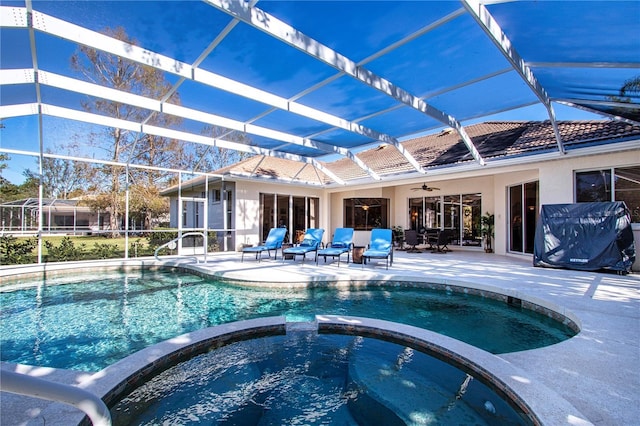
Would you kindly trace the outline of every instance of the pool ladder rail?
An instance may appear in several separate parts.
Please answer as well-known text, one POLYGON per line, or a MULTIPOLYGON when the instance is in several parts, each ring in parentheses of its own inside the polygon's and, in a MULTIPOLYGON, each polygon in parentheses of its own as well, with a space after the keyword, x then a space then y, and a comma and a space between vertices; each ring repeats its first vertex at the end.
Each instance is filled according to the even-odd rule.
MULTIPOLYGON (((203 237, 203 246, 204 258, 203 263, 207 263, 207 235, 203 232, 187 232, 168 242, 161 245, 155 250, 154 254, 155 260, 161 261, 161 260, 158 254, 161 249, 167 247, 172 250, 176 248, 176 243, 181 240, 185 237, 190 236, 199 236, 203 237)), ((199 262, 198 256, 183 256, 186 258, 194 259, 198 264, 199 262)))
POLYGON ((84 412, 89 418, 94 426, 112 426, 111 414, 105 403, 96 395, 88 391, 75 386, 67 385, 50 381, 24 374, 2 369, 0 375, 1 390, 12 393, 39 398, 51 401, 65 403, 73 406, 84 412))

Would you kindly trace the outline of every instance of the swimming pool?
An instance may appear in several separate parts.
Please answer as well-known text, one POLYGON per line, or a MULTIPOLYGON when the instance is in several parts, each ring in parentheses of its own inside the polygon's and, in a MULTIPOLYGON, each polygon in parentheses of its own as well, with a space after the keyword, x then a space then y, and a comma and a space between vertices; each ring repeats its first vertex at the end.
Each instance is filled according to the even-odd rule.
POLYGON ((33 365, 89 371, 97 371, 145 347, 190 331, 238 320, 285 314, 288 321, 312 320, 316 314, 338 314, 386 319, 427 329, 458 339, 493 353, 502 353, 531 349, 556 343, 575 335, 575 328, 538 313, 492 299, 458 292, 432 290, 404 284, 391 285, 345 286, 336 287, 325 285, 303 288, 260 288, 239 286, 179 271, 142 271, 64 276, 33 282, 23 281, 10 286, 3 286, 0 295, 2 334, 2 360, 33 365))

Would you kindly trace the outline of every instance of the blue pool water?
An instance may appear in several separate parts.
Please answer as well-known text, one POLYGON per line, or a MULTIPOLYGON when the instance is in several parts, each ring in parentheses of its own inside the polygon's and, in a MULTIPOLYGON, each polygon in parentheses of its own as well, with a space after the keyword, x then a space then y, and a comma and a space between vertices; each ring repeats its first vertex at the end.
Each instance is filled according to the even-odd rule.
POLYGON ((426 354, 401 345, 367 337, 336 335, 319 335, 310 331, 298 331, 284 336, 265 337, 235 343, 192 358, 161 373, 122 398, 111 410, 114 425, 153 425, 164 424, 305 425, 309 424, 356 425, 370 424, 383 425, 524 425, 532 422, 477 379, 450 365, 426 354))
POLYGON ((190 331, 239 320, 284 314, 288 321, 312 320, 316 314, 328 314, 370 317, 403 323, 431 330, 463 341, 493 353, 513 352, 549 345, 569 338, 576 333, 568 327, 547 317, 491 299, 457 293, 399 286, 369 286, 365 288, 341 289, 326 287, 299 289, 284 289, 239 287, 185 273, 138 271, 137 272, 65 277, 34 283, 25 289, 20 286, 4 287, 0 293, 1 355, 3 361, 86 371, 97 371, 145 347, 190 331))

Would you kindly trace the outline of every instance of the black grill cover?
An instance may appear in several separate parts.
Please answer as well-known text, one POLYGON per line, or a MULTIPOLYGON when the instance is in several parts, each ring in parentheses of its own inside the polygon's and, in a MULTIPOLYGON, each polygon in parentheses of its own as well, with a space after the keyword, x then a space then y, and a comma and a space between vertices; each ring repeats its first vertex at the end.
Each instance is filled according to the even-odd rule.
POLYGON ((536 229, 533 266, 557 267, 582 270, 596 270, 605 269, 624 272, 629 272, 635 259, 635 249, 629 212, 624 202, 592 202, 584 203, 543 205, 536 229))

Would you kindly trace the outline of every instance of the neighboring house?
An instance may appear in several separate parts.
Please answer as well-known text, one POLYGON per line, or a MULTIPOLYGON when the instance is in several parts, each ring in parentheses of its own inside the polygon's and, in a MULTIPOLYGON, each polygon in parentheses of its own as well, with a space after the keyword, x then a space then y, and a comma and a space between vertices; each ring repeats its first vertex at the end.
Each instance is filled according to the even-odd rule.
MULTIPOLYGON (((52 199, 46 198, 42 200, 43 221, 42 233, 66 233, 70 234, 91 232, 109 229, 109 212, 94 212, 88 207, 78 205, 80 200, 52 199)), ((0 230, 7 234, 31 234, 38 232, 38 215, 39 203, 36 197, 7 202, 0 204, 0 230)))
POLYGON ((368 230, 374 227, 430 228, 449 229, 453 237, 452 246, 478 247, 480 239, 480 216, 486 212, 495 213, 494 250, 500 254, 532 254, 536 220, 542 204, 569 203, 587 201, 625 201, 631 212, 636 246, 640 248, 640 126, 623 122, 602 120, 558 122, 558 130, 563 140, 561 153, 550 122, 489 122, 465 127, 485 164, 478 164, 455 131, 446 131, 405 141, 401 144, 427 171, 426 175, 419 174, 395 147, 384 144, 356 155, 381 178, 376 181, 353 161, 346 158, 316 166, 274 157, 257 156, 213 172, 220 177, 208 178, 206 190, 204 176, 164 190, 162 194, 171 197, 171 226, 196 229, 203 226, 206 203, 207 228, 230 231, 226 250, 237 249, 242 244, 256 244, 264 238, 270 227, 283 225, 290 229, 289 241, 295 240, 296 234, 308 227, 323 227, 328 242, 333 228, 346 226, 356 228, 355 243, 363 245, 368 242, 368 230), (331 175, 345 181, 344 185, 337 184, 331 175), (183 208, 179 208, 178 187, 183 208))

